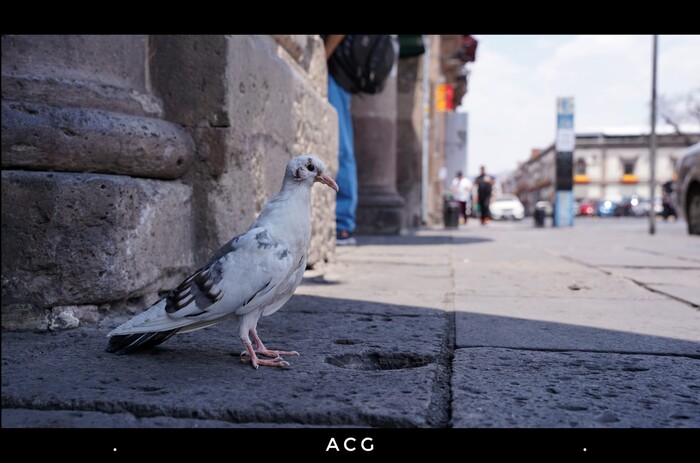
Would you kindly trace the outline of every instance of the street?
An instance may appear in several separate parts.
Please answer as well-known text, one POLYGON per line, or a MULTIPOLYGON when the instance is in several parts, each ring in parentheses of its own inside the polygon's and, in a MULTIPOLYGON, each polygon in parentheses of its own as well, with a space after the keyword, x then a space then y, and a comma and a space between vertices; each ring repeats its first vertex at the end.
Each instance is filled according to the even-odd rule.
POLYGON ((290 357, 291 369, 253 368, 239 363, 240 342, 231 323, 176 336, 152 351, 122 357, 104 353, 107 331, 128 316, 111 318, 99 325, 52 333, 5 332, 2 337, 2 427, 457 427, 514 427, 557 428, 622 427, 665 428, 700 427, 700 239, 686 235, 685 222, 658 222, 656 236, 649 236, 647 220, 582 218, 570 229, 534 228, 532 221, 480 224, 475 220, 457 230, 426 230, 400 236, 359 236, 359 246, 337 248, 336 261, 308 273, 296 294, 280 312, 259 322, 259 334, 270 348, 297 350, 302 355, 290 357))

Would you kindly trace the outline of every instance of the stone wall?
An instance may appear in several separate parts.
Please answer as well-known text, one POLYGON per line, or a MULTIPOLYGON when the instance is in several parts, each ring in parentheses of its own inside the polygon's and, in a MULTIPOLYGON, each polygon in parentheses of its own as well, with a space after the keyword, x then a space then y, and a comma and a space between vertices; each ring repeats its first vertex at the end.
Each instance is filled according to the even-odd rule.
MULTIPOLYGON (((280 188, 285 163, 295 155, 313 151, 337 172, 337 118, 326 97, 326 72, 322 41, 312 36, 2 36, 2 324, 5 329, 42 329, 74 325, 80 319, 94 321, 111 310, 127 308, 134 312, 147 307, 205 261, 221 244, 247 228, 266 200, 280 188)), ((329 258, 334 250, 334 197, 329 189, 314 188, 313 242, 309 254, 310 266, 329 258)))

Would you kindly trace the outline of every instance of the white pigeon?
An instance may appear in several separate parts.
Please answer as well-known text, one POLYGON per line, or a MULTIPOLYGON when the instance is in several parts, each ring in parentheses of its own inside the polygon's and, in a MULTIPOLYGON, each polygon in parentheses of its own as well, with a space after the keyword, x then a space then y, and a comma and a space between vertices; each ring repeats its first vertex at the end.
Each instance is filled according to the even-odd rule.
POLYGON ((325 164, 313 154, 291 158, 286 168, 281 190, 265 204, 257 219, 247 231, 235 237, 218 250, 207 264, 185 280, 165 297, 148 309, 110 332, 107 351, 122 354, 141 348, 151 347, 161 343, 176 333, 200 329, 232 317, 238 322, 238 332, 246 350, 241 355, 242 363, 250 362, 257 370, 259 365, 282 367, 290 365, 280 355, 299 355, 294 351, 280 351, 267 349, 257 334, 256 327, 261 316, 268 316, 280 309, 290 298, 301 281, 304 273, 311 233, 311 188, 315 182, 323 183, 338 192, 338 185, 326 172, 325 164), (271 360, 259 359, 258 354, 273 358, 271 360))

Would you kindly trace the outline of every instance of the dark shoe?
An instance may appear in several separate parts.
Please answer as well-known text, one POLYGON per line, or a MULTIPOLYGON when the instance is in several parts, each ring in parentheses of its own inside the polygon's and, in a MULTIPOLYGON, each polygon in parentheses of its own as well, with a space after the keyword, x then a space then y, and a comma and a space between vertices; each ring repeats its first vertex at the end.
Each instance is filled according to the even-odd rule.
POLYGON ((353 246, 357 245, 355 237, 349 232, 345 230, 341 230, 337 232, 336 243, 337 246, 353 246))

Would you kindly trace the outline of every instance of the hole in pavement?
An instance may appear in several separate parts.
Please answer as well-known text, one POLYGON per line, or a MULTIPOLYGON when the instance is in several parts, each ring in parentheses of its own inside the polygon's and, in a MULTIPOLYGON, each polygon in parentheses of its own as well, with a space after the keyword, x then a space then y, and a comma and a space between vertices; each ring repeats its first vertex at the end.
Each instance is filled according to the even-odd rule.
POLYGON ((424 366, 434 361, 430 356, 421 355, 410 353, 385 353, 371 352, 366 354, 348 354, 338 355, 326 358, 326 363, 341 368, 364 371, 390 370, 416 368, 424 366))

